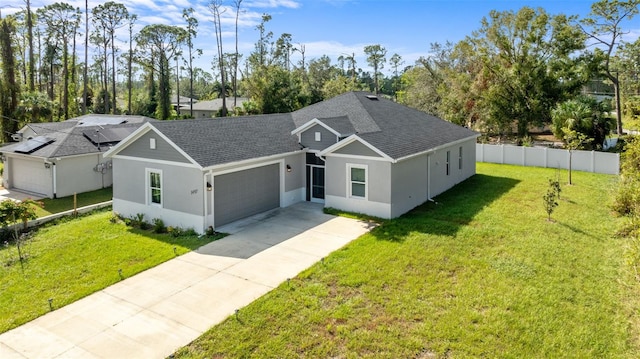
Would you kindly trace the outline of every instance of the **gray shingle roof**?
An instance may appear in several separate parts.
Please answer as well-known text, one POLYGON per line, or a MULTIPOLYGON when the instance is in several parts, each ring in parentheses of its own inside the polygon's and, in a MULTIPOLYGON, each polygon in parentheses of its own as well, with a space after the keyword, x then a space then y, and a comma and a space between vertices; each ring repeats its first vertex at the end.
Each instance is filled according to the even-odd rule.
POLYGON ((330 127, 344 137, 354 134, 356 132, 354 127, 350 120, 349 120, 348 116, 339 116, 341 117, 327 118, 318 118, 319 121, 330 127))
POLYGON ((417 153, 423 152, 455 141, 478 136, 476 132, 425 113, 396 103, 383 97, 373 101, 365 96, 357 96, 363 107, 380 127, 380 131, 359 134, 359 136, 394 159, 399 159, 417 153))
MULTIPOLYGON (((222 99, 218 98, 213 100, 201 101, 193 104, 193 110, 206 111, 219 111, 222 107, 222 99)), ((226 99, 226 105, 228 109, 233 108, 233 103, 234 99, 231 97, 226 99)), ((244 102, 249 99, 239 97, 237 100, 237 107, 241 107, 244 102)))
POLYGON ((293 130, 316 118, 343 135, 356 134, 394 159, 426 151, 447 143, 476 136, 475 132, 383 98, 372 98, 371 94, 363 92, 350 92, 288 114, 271 114, 254 116, 154 122, 153 126, 183 150, 201 166, 206 167, 273 155, 293 152, 301 149, 296 135, 290 135, 293 130))
MULTIPOLYGON (((139 127, 144 122, 156 120, 142 116, 99 115, 85 115, 62 122, 38 123, 34 123, 27 126, 38 135, 45 136, 54 140, 54 141, 30 153, 30 156, 46 158, 52 158, 103 152, 107 150, 109 145, 113 145, 115 143, 103 144, 99 147, 83 134, 86 131, 97 131, 107 128, 123 128, 128 129, 132 132, 139 127), (126 123, 111 125, 107 123, 118 123, 126 120, 126 123), (100 124, 96 126, 87 125, 90 123, 100 124)), ((14 153, 17 147, 19 150, 20 142, 7 145, 1 148, 0 152, 5 153, 14 153)))
POLYGON ((368 112, 362 106, 358 105, 358 96, 366 96, 366 93, 356 92, 349 92, 327 100, 303 108, 292 113, 293 119, 296 127, 300 127, 307 122, 315 118, 330 118, 346 116, 348 117, 357 133, 375 132, 380 130, 377 124, 368 112))
POLYGON ((443 120, 384 98, 374 96, 366 92, 350 92, 310 106, 292 113, 298 127, 313 118, 313 112, 318 113, 317 118, 331 115, 336 118, 341 111, 343 116, 347 116, 360 137, 394 159, 398 159, 410 155, 426 151, 451 142, 477 136, 476 132, 443 120))
POLYGON ((152 125, 183 150, 200 165, 204 167, 291 152, 302 150, 297 141, 297 136, 290 135, 295 126, 290 114, 272 114, 256 116, 234 117, 215 119, 203 119, 155 122, 152 125))
POLYGON ((170 103, 173 105, 177 105, 179 99, 180 106, 181 105, 185 105, 185 104, 189 105, 191 101, 195 104, 196 102, 197 104, 198 100, 194 99, 184 96, 179 96, 178 98, 175 94, 170 96, 170 103))

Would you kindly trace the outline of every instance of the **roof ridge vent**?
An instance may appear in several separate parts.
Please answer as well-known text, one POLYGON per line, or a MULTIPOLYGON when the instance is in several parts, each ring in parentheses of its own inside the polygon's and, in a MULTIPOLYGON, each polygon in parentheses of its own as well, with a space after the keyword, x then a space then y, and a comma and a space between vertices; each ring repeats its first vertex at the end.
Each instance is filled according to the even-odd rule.
POLYGON ((378 96, 376 95, 366 95, 366 96, 369 100, 373 100, 375 101, 379 100, 378 96))

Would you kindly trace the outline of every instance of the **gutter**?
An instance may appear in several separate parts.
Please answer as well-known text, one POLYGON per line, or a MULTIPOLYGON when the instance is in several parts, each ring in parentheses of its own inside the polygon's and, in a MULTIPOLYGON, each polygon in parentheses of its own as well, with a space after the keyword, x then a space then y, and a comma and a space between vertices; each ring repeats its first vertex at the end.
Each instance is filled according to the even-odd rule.
POLYGON ((476 134, 476 135, 465 138, 451 142, 441 145, 435 147, 421 152, 412 154, 407 156, 392 160, 394 164, 395 163, 416 157, 426 154, 432 153, 443 148, 459 144, 467 141, 473 138, 477 138, 481 136, 481 134, 476 134))
POLYGON ((291 152, 281 153, 268 156, 260 157, 253 158, 244 160, 223 163, 209 166, 202 168, 203 171, 213 171, 219 169, 223 169, 232 166, 241 166, 247 164, 259 163, 264 161, 268 161, 283 158, 281 157, 307 152, 303 150, 297 150, 291 152))

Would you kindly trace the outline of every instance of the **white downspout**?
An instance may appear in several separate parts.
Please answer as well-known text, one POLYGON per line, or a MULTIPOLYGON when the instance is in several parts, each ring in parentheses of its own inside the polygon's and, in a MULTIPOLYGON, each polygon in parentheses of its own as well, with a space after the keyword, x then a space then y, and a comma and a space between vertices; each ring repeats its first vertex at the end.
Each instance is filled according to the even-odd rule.
POLYGON ((52 162, 52 168, 53 186, 53 197, 54 199, 57 198, 57 171, 56 169, 57 167, 55 162, 52 162))
POLYGON ((427 175, 427 198, 429 201, 433 201, 431 198, 431 193, 430 189, 431 183, 431 154, 430 154, 426 157, 428 158, 427 175))
POLYGON ((428 157, 428 168, 427 187, 427 193, 428 201, 438 204, 439 203, 432 199, 431 194, 431 189, 430 191, 431 183, 431 171, 432 173, 431 166, 431 160, 432 154, 429 154, 428 157))
POLYGON ((214 183, 213 178, 213 171, 209 170, 207 175, 205 172, 203 185, 204 191, 204 206, 205 210, 204 215, 205 233, 209 226, 212 226, 215 230, 215 225, 214 200, 213 195, 214 191, 213 186, 214 183), (207 190, 207 181, 212 185, 211 191, 207 190), (211 203, 211 215, 209 215, 209 199, 211 203), (213 222, 211 225, 210 218, 213 222))

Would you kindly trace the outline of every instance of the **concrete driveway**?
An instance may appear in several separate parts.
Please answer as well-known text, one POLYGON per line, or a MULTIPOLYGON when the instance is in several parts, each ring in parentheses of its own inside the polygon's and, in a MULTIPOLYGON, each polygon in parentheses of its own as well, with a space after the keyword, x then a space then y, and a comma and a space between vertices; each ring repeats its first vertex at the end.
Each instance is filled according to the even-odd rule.
POLYGON ((218 229, 231 235, 127 279, 12 330, 0 335, 0 358, 165 358, 179 348, 191 342, 209 328, 308 267, 371 229, 370 223, 323 214, 321 205, 305 202, 283 209, 277 209, 218 229))
POLYGON ((22 192, 14 189, 7 189, 1 186, 0 187, 0 201, 7 200, 5 199, 10 199, 14 200, 21 201, 25 199, 30 199, 37 200, 43 198, 43 196, 39 194, 22 192))

